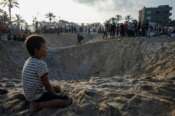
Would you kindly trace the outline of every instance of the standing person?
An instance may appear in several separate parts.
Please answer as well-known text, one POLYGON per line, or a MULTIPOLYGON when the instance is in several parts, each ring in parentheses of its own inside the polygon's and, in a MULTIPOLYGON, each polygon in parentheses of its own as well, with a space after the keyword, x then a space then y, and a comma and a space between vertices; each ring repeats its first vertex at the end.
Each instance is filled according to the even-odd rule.
POLYGON ((79 32, 77 35, 77 40, 78 44, 82 44, 81 43, 84 38, 79 32))
POLYGON ((129 33, 128 28, 128 23, 130 22, 126 22, 123 24, 124 28, 124 36, 128 36, 128 31, 129 33))
POLYGON ((32 111, 34 112, 44 108, 51 108, 56 107, 61 108, 69 106, 72 102, 72 100, 67 96, 61 95, 57 95, 54 90, 52 86, 49 81, 48 76, 49 71, 46 63, 43 59, 47 56, 47 47, 46 42, 43 37, 42 37, 38 35, 34 35, 27 37, 27 39, 25 40, 25 44, 28 52, 30 56, 25 62, 22 72, 22 82, 24 94, 26 99, 30 102, 32 111))
POLYGON ((120 26, 120 34, 122 37, 125 36, 125 30, 123 22, 120 26))
POLYGON ((108 34, 107 33, 107 29, 104 29, 103 32, 103 39, 107 39, 108 34))
POLYGON ((119 24, 117 24, 116 32, 117 36, 118 37, 119 37, 120 27, 119 29, 119 24))

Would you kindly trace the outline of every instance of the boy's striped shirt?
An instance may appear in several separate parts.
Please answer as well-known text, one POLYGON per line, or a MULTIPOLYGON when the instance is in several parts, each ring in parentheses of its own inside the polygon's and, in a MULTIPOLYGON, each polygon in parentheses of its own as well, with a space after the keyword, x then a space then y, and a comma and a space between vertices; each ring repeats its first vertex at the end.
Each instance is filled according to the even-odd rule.
POLYGON ((49 73, 48 72, 47 63, 46 65, 45 61, 35 58, 30 57, 30 58, 27 59, 23 67, 22 74, 22 82, 24 94, 27 100, 30 101, 36 100, 41 96, 44 91, 44 89, 40 78, 45 74, 49 73))

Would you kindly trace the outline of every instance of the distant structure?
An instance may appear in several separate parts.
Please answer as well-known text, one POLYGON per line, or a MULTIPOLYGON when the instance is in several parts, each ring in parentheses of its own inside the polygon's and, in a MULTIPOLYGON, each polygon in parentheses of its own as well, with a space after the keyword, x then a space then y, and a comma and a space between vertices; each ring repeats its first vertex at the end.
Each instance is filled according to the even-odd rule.
POLYGON ((172 9, 173 8, 168 5, 161 5, 157 7, 153 7, 147 8, 145 7, 139 11, 139 21, 141 25, 147 24, 148 22, 151 23, 160 24, 158 25, 164 26, 168 25, 168 24, 171 20, 170 21, 170 16, 172 15, 171 11, 172 9))

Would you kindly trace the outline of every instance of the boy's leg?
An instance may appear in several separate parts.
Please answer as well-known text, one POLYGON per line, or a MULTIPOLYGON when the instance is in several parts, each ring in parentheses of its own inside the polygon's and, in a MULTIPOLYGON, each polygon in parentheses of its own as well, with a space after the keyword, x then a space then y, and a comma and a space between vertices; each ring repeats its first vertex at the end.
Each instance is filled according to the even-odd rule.
POLYGON ((51 108, 56 107, 63 108, 68 106, 72 104, 72 99, 67 96, 63 95, 58 95, 54 93, 49 92, 45 92, 47 93, 44 93, 42 97, 38 100, 34 101, 32 104, 34 111, 37 111, 44 108, 49 108, 53 107, 51 108))
POLYGON ((55 99, 55 100, 46 101, 44 102, 40 102, 38 103, 38 107, 39 109, 48 108, 64 108, 72 104, 72 100, 71 99, 63 100, 59 99, 55 99))

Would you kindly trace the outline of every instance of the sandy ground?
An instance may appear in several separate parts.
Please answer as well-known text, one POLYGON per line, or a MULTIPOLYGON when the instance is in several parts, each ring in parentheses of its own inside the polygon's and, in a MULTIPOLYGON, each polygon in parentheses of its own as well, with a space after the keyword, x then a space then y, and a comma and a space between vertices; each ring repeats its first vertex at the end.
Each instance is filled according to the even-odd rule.
MULTIPOLYGON (((172 114, 175 110, 175 96, 174 92, 175 85, 174 81, 175 73, 175 55, 174 57, 175 49, 175 42, 173 38, 162 37, 149 39, 143 38, 123 38, 117 39, 103 40, 98 36, 90 36, 88 39, 84 40, 82 45, 77 45, 76 35, 69 34, 53 35, 48 34, 43 35, 47 40, 49 48, 49 55, 46 60, 50 70, 50 75, 52 77, 52 83, 56 86, 60 85, 62 88, 62 93, 70 95, 74 100, 75 103, 70 107, 63 109, 46 109, 34 114, 37 116, 57 116, 55 115, 64 116, 175 116, 172 114)), ((0 41, 0 113, 4 116, 25 116, 29 114, 29 105, 22 93, 21 79, 20 76, 23 64, 28 55, 22 42, 6 41, 0 41)))

